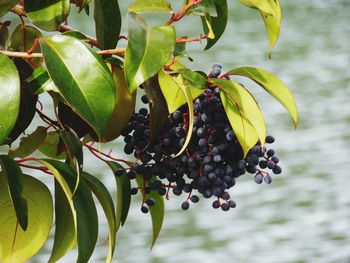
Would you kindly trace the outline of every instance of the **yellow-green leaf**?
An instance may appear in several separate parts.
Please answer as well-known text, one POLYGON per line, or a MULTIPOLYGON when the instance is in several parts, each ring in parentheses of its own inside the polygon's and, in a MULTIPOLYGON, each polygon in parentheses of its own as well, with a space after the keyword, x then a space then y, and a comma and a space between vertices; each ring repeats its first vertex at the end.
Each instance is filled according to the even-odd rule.
POLYGON ((243 112, 235 102, 231 100, 231 98, 222 91, 220 94, 223 105, 224 108, 232 128, 233 129, 238 140, 242 148, 245 157, 251 148, 255 146, 258 141, 258 136, 254 128, 246 118, 243 112))
POLYGON ((270 15, 274 15, 275 12, 274 11, 269 0, 241 0, 239 1, 249 7, 257 9, 266 14, 270 15))
MULTIPOLYGON (((160 71, 158 75, 159 82, 161 90, 165 98, 168 107, 169 113, 173 113, 175 111, 187 102, 187 100, 185 96, 180 87, 180 84, 184 85, 184 82, 182 81, 179 83, 175 82, 173 78, 164 71, 160 71)), ((202 92, 203 94, 203 90, 192 86, 193 85, 186 84, 187 88, 190 89, 191 95, 193 100, 198 97, 202 92)))
POLYGON ((298 115, 297 106, 294 98, 292 94, 284 83, 272 74, 264 70, 258 68, 248 67, 241 67, 229 71, 227 74, 233 75, 237 75, 247 77, 254 81, 258 84, 279 101, 287 110, 292 118, 295 127, 297 127, 298 121, 298 115))
POLYGON ((278 39, 280 31, 281 19, 282 18, 281 9, 279 4, 279 0, 241 0, 241 2, 248 6, 259 10, 264 21, 266 30, 268 35, 270 52, 269 53, 271 59, 271 54, 272 50, 278 39))
POLYGON ((272 7, 273 5, 274 15, 269 15, 263 12, 261 12, 261 14, 263 18, 267 32, 269 40, 269 42, 270 50, 269 55, 271 59, 271 52, 279 37, 281 24, 281 20, 282 16, 281 9, 279 4, 279 0, 268 0, 271 4, 272 7))
POLYGON ((16 218, 14 209, 12 205, 11 200, 6 188, 6 184, 3 176, 0 176, 0 259, 1 263, 21 263, 25 262, 33 256, 40 249, 47 239, 51 228, 53 215, 53 206, 50 192, 44 184, 32 177, 26 175, 22 178, 24 179, 23 197, 27 200, 28 206, 28 226, 26 231, 24 231, 18 226, 18 222, 16 218))
POLYGON ((128 7, 129 12, 137 13, 138 14, 150 12, 154 12, 161 13, 159 12, 166 13, 173 13, 173 11, 171 8, 170 4, 165 0, 134 0, 134 2, 128 7))
POLYGON ((238 107, 242 111, 242 115, 247 119, 254 128, 257 134, 262 145, 266 144, 265 143, 266 133, 266 125, 261 111, 256 101, 249 91, 235 81, 231 81, 223 79, 214 79, 211 81, 218 85, 221 89, 238 107))
MULTIPOLYGON (((170 113, 176 110, 179 106, 179 104, 183 105, 180 95, 181 93, 184 98, 186 103, 187 101, 189 117, 188 129, 186 139, 184 144, 179 152, 176 156, 180 155, 187 147, 190 141, 192 135, 194 114, 193 101, 193 97, 194 97, 191 93, 192 89, 193 90, 197 88, 190 89, 190 85, 184 82, 184 80, 181 74, 173 77, 169 75, 164 71, 160 71, 158 77, 159 75, 159 81, 162 91, 167 102, 170 113)), ((198 89, 198 97, 202 92, 202 90, 198 89)))

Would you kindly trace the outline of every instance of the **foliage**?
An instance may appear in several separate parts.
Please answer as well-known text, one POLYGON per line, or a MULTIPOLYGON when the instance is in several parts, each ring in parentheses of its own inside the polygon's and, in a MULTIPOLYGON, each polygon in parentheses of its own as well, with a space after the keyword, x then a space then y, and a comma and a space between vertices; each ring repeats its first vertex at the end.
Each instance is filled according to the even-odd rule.
MULTIPOLYGON (((78 250, 77 262, 87 262, 94 251, 98 235, 98 220, 94 195, 100 203, 107 219, 109 230, 109 251, 105 262, 112 262, 118 229, 126 223, 132 195, 139 189, 142 196, 142 211, 147 212, 149 208, 153 224, 153 246, 162 227, 164 216, 164 185, 159 192, 148 189, 150 184, 158 181, 152 174, 148 179, 143 173, 135 174, 134 169, 141 161, 137 159, 129 161, 117 158, 94 147, 94 142, 103 143, 113 141, 122 134, 135 110, 137 92, 145 92, 150 112, 150 118, 147 122, 150 128, 149 145, 158 140, 164 125, 181 108, 186 108, 187 113, 186 134, 181 148, 170 157, 185 156, 195 130, 196 104, 192 102, 211 87, 217 87, 225 112, 245 158, 258 146, 262 149, 266 140, 271 141, 271 137, 266 137, 266 124, 256 100, 249 91, 234 80, 230 80, 230 76, 243 76, 255 81, 286 108, 296 127, 298 120, 296 104, 288 88, 274 75, 259 68, 249 67, 235 68, 223 74, 214 70, 208 75, 187 67, 184 62, 186 58, 186 43, 206 41, 205 50, 213 48, 224 32, 229 18, 227 0, 186 0, 178 11, 172 9, 171 1, 164 0, 130 1, 127 15, 120 12, 118 0, 45 0, 4 0, 0 4, 0 144, 9 146, 8 152, 0 157, 0 262, 25 262, 37 252, 47 239, 51 227, 55 221, 55 233, 50 262, 56 262, 77 244, 78 250), (116 176, 117 196, 112 197, 107 186, 99 178, 84 171, 84 147, 116 176), (96 39, 68 26, 67 22, 73 5, 89 14, 90 8, 94 6, 94 13, 90 17, 95 20, 96 39), (198 16, 204 28, 198 29, 199 37, 178 37, 175 24, 188 16, 198 16), (152 12, 170 17, 164 25, 148 26, 143 14, 152 12), (37 178, 37 171, 54 177, 54 195, 37 178), (52 98, 53 119, 40 102, 44 93, 52 98), (4 16, 11 12, 18 15, 19 23, 10 35, 9 25, 17 20, 5 21, 4 16), (122 20, 128 22, 127 35, 121 35, 122 20), (41 126, 31 125, 33 119, 42 120, 41 126), (121 41, 127 41, 126 48, 117 48, 121 41), (22 173, 24 168, 28 168, 31 176, 22 173), (139 187, 132 187, 135 177, 139 187), (32 128, 33 133, 22 135, 32 128)), ((278 0, 259 1, 253 0, 240 0, 244 4, 259 11, 265 24, 269 42, 270 52, 278 39, 281 21, 281 12, 278 0)), ((225 210, 236 205, 231 201, 221 207, 225 210)), ((261 183, 263 174, 257 174, 256 181, 261 183)), ((193 203, 199 200, 193 195, 188 197, 193 203)), ((264 176, 265 183, 271 182, 270 177, 264 176)), ((281 172, 277 166, 273 168, 276 174, 281 172)), ((187 200, 183 205, 184 210, 188 208, 187 200)), ((168 183, 166 196, 172 186, 168 183)), ((212 204, 218 208, 218 200, 212 204)))

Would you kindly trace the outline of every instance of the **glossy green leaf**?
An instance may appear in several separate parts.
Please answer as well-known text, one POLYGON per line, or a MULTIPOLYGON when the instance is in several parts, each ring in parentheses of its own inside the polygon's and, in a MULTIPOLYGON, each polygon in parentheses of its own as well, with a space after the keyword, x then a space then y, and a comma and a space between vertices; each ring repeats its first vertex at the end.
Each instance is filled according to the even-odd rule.
POLYGON ((67 31, 63 33, 62 34, 62 35, 71 36, 83 41, 87 40, 87 36, 83 33, 79 31, 71 30, 72 31, 67 31))
POLYGON ((151 131, 150 142, 156 140, 159 133, 163 127, 165 122, 168 120, 169 113, 166 101, 160 88, 160 84, 156 75, 148 80, 143 84, 144 89, 149 102, 150 116, 150 125, 151 131))
POLYGON ((39 147, 39 151, 48 157, 54 159, 66 159, 66 153, 64 152, 60 152, 59 149, 60 137, 57 131, 52 131, 48 133, 47 133, 45 138, 43 142, 39 147))
MULTIPOLYGON (((73 197, 73 194, 71 190, 70 186, 65 177, 61 172, 61 170, 68 169, 72 169, 66 164, 55 160, 46 159, 42 159, 44 160, 38 160, 38 162, 42 164, 49 169, 57 181, 64 192, 65 195, 67 199, 71 201, 73 197), (59 169, 60 167, 61 169, 60 171, 59 169)), ((71 209, 74 213, 75 210, 73 204, 71 204, 71 209)))
POLYGON ((24 175, 23 180, 23 190, 22 195, 27 200, 28 208, 28 226, 25 232, 18 225, 14 209, 12 205, 11 198, 6 189, 7 187, 3 176, 0 176, 0 249, 0 261, 3 263, 24 263, 37 253, 47 239, 51 228, 53 215, 53 206, 50 192, 44 184, 38 180, 30 176, 24 175))
POLYGON ((170 4, 165 0, 134 0, 134 2, 128 7, 129 12, 132 12, 138 14, 150 12, 165 13, 173 13, 173 11, 171 8, 170 4))
MULTIPOLYGON (((183 81, 180 81, 179 83, 174 80, 174 78, 169 75, 164 71, 160 71, 158 75, 160 87, 163 94, 167 103, 169 113, 172 113, 187 102, 187 100, 183 92, 182 91, 180 86, 184 85, 183 81)), ((203 91, 202 89, 196 88, 191 85, 187 84, 187 88, 189 88, 191 93, 192 99, 193 100, 199 96, 203 91)))
POLYGON ((44 92, 48 92, 52 91, 54 92, 59 92, 57 88, 51 79, 47 72, 43 67, 39 67, 34 70, 32 75, 26 81, 30 90, 33 94, 40 94, 44 92))
POLYGON ((20 81, 19 76, 17 70, 15 66, 12 62, 7 56, 0 54, 0 111, 1 118, 0 119, 0 146, 7 137, 11 131, 14 127, 18 116, 20 103, 20 81))
POLYGON ((125 58, 125 73, 129 88, 131 92, 148 79, 158 73, 167 62, 168 62, 174 51, 176 39, 174 26, 160 26, 148 27, 142 18, 131 12, 128 16, 128 34, 129 38, 125 58))
POLYGON ((205 17, 202 17, 202 21, 204 32, 207 36, 208 34, 212 30, 213 35, 214 33, 214 38, 210 38, 210 36, 207 40, 207 44, 205 48, 205 50, 207 50, 213 46, 214 46, 217 41, 218 41, 225 31, 228 19, 228 13, 227 0, 216 0, 215 2, 215 6, 217 14, 217 16, 211 16, 208 14, 205 15, 205 17))
POLYGON ((92 191, 99 201, 103 209, 108 222, 109 230, 109 251, 105 262, 112 262, 112 260, 115 248, 116 240, 116 234, 117 230, 115 214, 115 210, 112 198, 108 190, 102 182, 95 177, 87 173, 83 173, 84 178, 89 187, 92 191))
POLYGON ((237 104, 233 101, 231 99, 226 93, 222 92, 220 94, 223 105, 231 126, 234 131, 237 138, 242 148, 245 157, 251 148, 255 146, 258 141, 258 136, 254 128, 246 118, 244 114, 237 104))
MULTIPOLYGON (((205 89, 206 85, 206 79, 199 73, 187 68, 184 68, 177 71, 182 75, 182 76, 184 79, 186 81, 191 85, 199 89, 202 89, 201 93, 202 91, 203 93, 203 89, 205 89)), ((192 92, 196 94, 195 90, 191 89, 192 92)))
POLYGON ((75 216, 72 211, 70 203, 67 199, 64 192, 56 179, 55 182, 55 227, 54 244, 52 249, 50 258, 48 261, 49 263, 53 263, 57 261, 62 257, 68 252, 73 249, 76 244, 77 240, 76 225, 75 216))
POLYGON ((106 128, 107 123, 113 111, 115 104, 115 83, 108 68, 99 55, 94 51, 82 42, 73 37, 60 35, 56 35, 40 40, 46 66, 50 76, 64 98, 75 111, 88 123, 93 127, 100 139, 106 128))
POLYGON ((10 195, 12 205, 15 211, 16 217, 21 228, 26 231, 28 224, 28 213, 27 200, 23 196, 23 175, 21 170, 17 163, 8 155, 0 155, 0 177, 3 176, 5 177, 7 183, 8 191, 10 195))
POLYGON ((188 113, 189 118, 188 129, 186 139, 184 144, 182 148, 176 156, 180 155, 187 147, 190 141, 192 135, 193 125, 194 112, 193 105, 193 101, 194 97, 199 96, 203 91, 199 89, 193 88, 191 89, 190 85, 184 81, 183 77, 180 74, 174 77, 169 75, 164 71, 160 71, 158 77, 159 75, 159 83, 163 93, 168 105, 169 111, 171 113, 179 107, 182 102, 182 98, 184 97, 186 102, 188 106, 188 113), (192 90, 193 91, 198 92, 192 95, 192 90))
POLYGON ((36 130, 33 133, 21 138, 21 140, 18 148, 9 151, 9 155, 13 157, 18 157, 23 158, 28 156, 35 152, 43 142, 46 136, 47 131, 46 127, 38 126, 36 130))
POLYGON ((180 56, 178 57, 185 56, 186 54, 186 42, 179 42, 181 43, 176 43, 174 53, 174 57, 180 56))
POLYGON ((119 164, 115 162, 108 162, 107 163, 113 172, 115 176, 117 184, 117 196, 116 219, 116 228, 118 231, 118 229, 121 224, 123 226, 126 221, 131 201, 131 188, 130 179, 124 168, 119 164), (121 171, 122 172, 122 176, 116 176, 116 174, 121 171))
MULTIPOLYGON (((30 49, 33 45, 34 41, 38 38, 42 37, 42 34, 36 27, 27 25, 23 27, 23 26, 24 25, 21 24, 17 25, 12 34, 10 40, 8 48, 9 50, 18 51, 26 51, 30 49)), ((40 48, 38 45, 33 52, 39 52, 40 54, 40 48)))
MULTIPOLYGON (((218 0, 203 0, 198 4, 194 5, 188 9, 186 13, 190 15, 198 15, 202 16, 206 14, 208 14, 211 16, 217 16, 217 10, 216 12, 215 2, 218 0)), ((186 0, 185 3, 186 4, 190 1, 188 0, 186 0)))
POLYGON ((112 74, 115 82, 116 88, 116 102, 114 110, 110 119, 109 120, 107 125, 108 129, 105 130, 103 137, 103 141, 106 142, 111 141, 115 139, 120 135, 121 131, 128 123, 135 109, 136 95, 136 91, 130 93, 125 77, 123 69, 116 65, 112 63, 112 74))
POLYGON ((58 30, 60 24, 65 21, 69 13, 70 9, 70 0, 31 0, 24 2, 24 7, 27 15, 33 24, 42 29, 46 31, 53 31, 58 30))
POLYGON ((59 131, 59 135, 62 139, 66 147, 67 154, 70 160, 74 162, 76 161, 78 164, 80 170, 82 169, 83 165, 83 156, 82 145, 79 139, 75 136, 73 132, 67 131, 59 131))
MULTIPOLYGON (((155 205, 150 207, 149 206, 149 210, 151 215, 152 222, 153 236, 151 244, 151 249, 152 249, 158 237, 162 227, 164 219, 164 200, 162 196, 156 190, 152 190, 149 194, 146 194, 144 198, 147 199, 152 199, 155 201, 155 205)), ((136 180, 139 187, 141 187, 141 190, 144 195, 142 189, 144 186, 144 181, 141 175, 137 175, 136 180)))
POLYGON ((55 235, 53 247, 51 251, 51 255, 49 261, 51 263, 55 262, 62 257, 69 251, 70 251, 75 243, 77 235, 77 214, 73 200, 73 190, 69 181, 74 179, 74 175, 68 180, 64 174, 70 174, 71 168, 66 164, 56 161, 47 159, 37 161, 43 165, 48 168, 55 178, 55 212, 61 213, 56 215, 56 228, 57 238, 55 235), (67 236, 63 235, 64 231, 67 231, 67 236), (68 170, 68 172, 62 172, 62 170, 68 170))
POLYGON ((298 122, 298 115, 297 106, 295 100, 293 96, 285 84, 280 80, 272 74, 264 70, 258 68, 248 67, 242 67, 231 70, 227 74, 233 75, 237 75, 247 77, 254 81, 258 84, 279 101, 287 110, 291 116, 295 127, 297 126, 298 122))
POLYGON ((116 47, 118 42, 122 22, 121 19, 121 15, 119 7, 118 0, 94 0, 94 8, 95 28, 96 32, 97 40, 102 49, 112 49, 116 47))
POLYGON ((18 0, 1 0, 0 5, 0 18, 9 12, 13 6, 14 7, 18 2, 18 0))
POLYGON ((203 27, 204 32, 207 37, 207 39, 214 39, 215 37, 215 35, 212 28, 211 22, 211 18, 209 14, 205 14, 204 16, 201 16, 203 27))
POLYGON ((20 100, 19 113, 15 124, 12 130, 8 136, 10 144, 14 141, 25 131, 32 121, 34 117, 36 109, 36 104, 39 96, 33 94, 30 89, 26 81, 27 78, 32 74, 33 70, 29 64, 23 59, 19 58, 14 58, 13 61, 16 67, 19 74, 20 80, 20 100))
POLYGON ((65 194, 66 197, 70 204, 73 216, 76 212, 76 221, 78 252, 78 257, 77 262, 88 262, 89 259, 94 251, 97 240, 98 232, 98 220, 96 207, 91 193, 84 180, 80 180, 79 185, 73 196, 71 194, 76 185, 77 175, 73 169, 68 164, 53 160, 41 160, 40 162, 50 169, 50 170, 54 175, 65 194), (61 184, 63 180, 65 183, 61 184))
POLYGON ((66 151, 69 158, 65 161, 74 169, 75 169, 77 175, 76 178, 76 182, 75 187, 73 192, 73 196, 78 187, 80 182, 81 174, 83 167, 83 155, 82 144, 80 141, 73 132, 69 131, 59 131, 59 134, 65 146, 66 151))
POLYGON ((230 98, 233 103, 237 105, 245 119, 247 119, 254 128, 259 138, 261 144, 264 145, 266 136, 266 125, 261 111, 256 101, 249 91, 242 86, 236 82, 223 79, 214 79, 211 81, 218 85, 225 94, 230 98))

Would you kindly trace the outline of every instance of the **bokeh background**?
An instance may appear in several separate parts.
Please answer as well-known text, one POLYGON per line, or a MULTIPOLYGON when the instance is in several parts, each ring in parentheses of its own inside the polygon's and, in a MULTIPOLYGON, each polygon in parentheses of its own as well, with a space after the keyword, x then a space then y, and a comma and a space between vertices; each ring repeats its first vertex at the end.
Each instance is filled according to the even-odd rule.
MULTIPOLYGON (((257 96, 268 125, 268 132, 277 138, 273 147, 282 160, 283 175, 275 176, 271 185, 256 185, 251 175, 242 176, 230 193, 238 207, 228 212, 211 209, 211 202, 202 198, 200 203, 194 205, 187 211, 182 211, 180 207, 183 197, 172 197, 166 204, 166 212, 164 226, 155 247, 150 252, 151 224, 149 216, 141 213, 138 199, 133 202, 126 225, 119 231, 115 262, 128 263, 229 262, 318 262, 350 263, 350 102, 350 0, 344 0, 280 0, 284 17, 279 41, 273 52, 273 60, 268 60, 268 42, 262 19, 257 11, 244 6, 237 0, 229 1, 230 15, 228 27, 221 41, 209 51, 203 52, 204 43, 188 44, 189 54, 195 61, 187 63, 191 68, 208 72, 214 63, 222 63, 224 71, 239 66, 254 66, 263 68, 275 74, 287 84, 295 96, 298 104, 300 117, 299 127, 295 131, 287 113, 276 101, 252 82, 238 79, 257 96)), ((103 262, 107 251, 107 226, 100 209, 101 223, 98 246, 90 262, 103 262)), ((102 178, 115 193, 113 176, 108 169, 91 159, 86 159, 87 169, 102 178)), ((199 18, 190 18, 178 24, 179 35, 198 36, 200 25, 199 18)), ((70 22, 72 26, 94 35, 94 27, 91 17, 82 14, 74 16, 70 22)), ((47 262, 52 244, 52 238, 31 262, 47 262)), ((147 16, 150 24, 164 23, 168 17, 147 16)), ((66 263, 75 261, 76 251, 72 251, 59 262, 66 263)), ((118 140, 112 146, 116 155, 122 156, 121 144, 118 140)), ((122 0, 120 4, 124 15, 130 1, 122 0)), ((173 7, 177 9, 182 1, 172 0, 173 7)))

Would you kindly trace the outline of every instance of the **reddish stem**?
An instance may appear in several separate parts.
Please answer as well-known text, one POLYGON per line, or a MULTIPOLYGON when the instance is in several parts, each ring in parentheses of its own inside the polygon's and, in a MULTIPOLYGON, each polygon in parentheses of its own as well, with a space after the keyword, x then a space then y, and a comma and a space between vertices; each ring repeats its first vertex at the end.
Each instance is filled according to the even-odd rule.
POLYGON ((184 17, 188 9, 197 4, 201 3, 203 1, 201 0, 190 0, 188 4, 183 7, 178 13, 172 15, 172 16, 168 22, 167 21, 166 25, 171 25, 171 24, 180 20, 184 17))
POLYGON ((94 155, 101 160, 105 161, 105 162, 107 161, 100 156, 100 155, 104 156, 110 159, 115 161, 124 163, 131 167, 129 162, 125 160, 117 158, 114 157, 109 154, 102 152, 95 148, 91 145, 85 144, 85 145, 89 150, 94 155))
POLYGON ((208 38, 208 36, 206 35, 200 35, 200 37, 189 39, 186 38, 182 38, 176 39, 177 44, 178 43, 184 43, 197 42, 201 42, 203 40, 208 38))
POLYGON ((19 164, 19 166, 32 169, 39 170, 47 174, 53 175, 52 174, 47 167, 44 167, 29 165, 21 163, 17 163, 19 164))
POLYGON ((34 41, 32 46, 27 52, 29 55, 33 53, 37 46, 39 42, 39 40, 37 37, 34 41))

